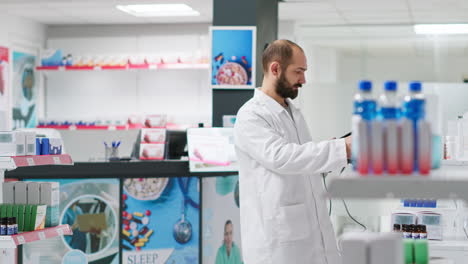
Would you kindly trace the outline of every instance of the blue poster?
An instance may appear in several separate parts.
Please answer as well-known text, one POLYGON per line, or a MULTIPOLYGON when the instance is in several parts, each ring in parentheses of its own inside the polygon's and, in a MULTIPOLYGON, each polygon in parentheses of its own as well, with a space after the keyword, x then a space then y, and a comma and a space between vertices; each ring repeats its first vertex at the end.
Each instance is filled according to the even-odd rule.
POLYGON ((59 237, 38 242, 23 245, 23 264, 54 264, 71 263, 76 264, 119 264, 119 221, 118 223, 120 181, 116 179, 51 179, 29 180, 43 182, 58 182, 60 191, 59 220, 60 224, 68 224, 73 231, 73 235, 59 237))
POLYGON ((37 106, 36 104, 38 96, 38 91, 39 79, 35 70, 36 56, 21 52, 14 51, 12 56, 13 60, 13 79, 12 83, 13 99, 13 112, 12 110, 13 126, 14 129, 21 128, 32 128, 36 127, 37 121, 37 106))
POLYGON ((123 264, 163 264, 167 263, 182 264, 194 264, 199 263, 199 224, 200 204, 199 181, 197 177, 173 177, 169 178, 129 178, 124 180, 123 189, 122 234, 123 264))
POLYGON ((256 39, 255 27, 211 27, 212 41, 211 66, 211 83, 214 88, 254 88, 255 82, 255 37, 256 39))

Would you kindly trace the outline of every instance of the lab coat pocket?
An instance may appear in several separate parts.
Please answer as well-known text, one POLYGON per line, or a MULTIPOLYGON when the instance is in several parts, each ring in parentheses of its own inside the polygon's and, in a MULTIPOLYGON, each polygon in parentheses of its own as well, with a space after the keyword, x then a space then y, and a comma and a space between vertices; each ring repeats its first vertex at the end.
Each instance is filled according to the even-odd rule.
POLYGON ((297 205, 284 206, 279 208, 279 213, 277 219, 277 228, 278 240, 281 242, 287 242, 291 241, 304 240, 310 236, 310 224, 308 220, 306 208, 304 204, 295 204, 297 205))

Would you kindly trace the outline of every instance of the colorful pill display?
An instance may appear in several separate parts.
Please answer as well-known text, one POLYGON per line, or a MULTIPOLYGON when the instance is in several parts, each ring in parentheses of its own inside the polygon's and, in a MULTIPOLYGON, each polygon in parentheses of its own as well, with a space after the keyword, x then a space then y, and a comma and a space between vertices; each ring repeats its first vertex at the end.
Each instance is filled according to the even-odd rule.
POLYGON ((140 251, 149 241, 150 236, 154 233, 154 230, 149 229, 148 225, 150 222, 151 211, 147 210, 142 212, 132 212, 126 211, 127 206, 125 201, 128 199, 127 195, 123 194, 122 197, 124 211, 122 213, 122 222, 123 226, 122 233, 122 239, 127 242, 121 246, 126 250, 135 250, 140 251))

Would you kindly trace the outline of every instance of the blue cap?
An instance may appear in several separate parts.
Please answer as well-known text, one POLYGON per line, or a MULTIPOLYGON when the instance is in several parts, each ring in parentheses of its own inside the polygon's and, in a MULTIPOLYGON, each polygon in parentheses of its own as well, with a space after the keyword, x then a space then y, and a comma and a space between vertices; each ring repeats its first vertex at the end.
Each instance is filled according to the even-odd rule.
POLYGON ((395 81, 387 81, 386 83, 385 81, 384 87, 385 91, 396 91, 397 89, 397 82, 395 81))
POLYGON ((412 92, 420 92, 422 90, 422 86, 421 82, 417 81, 416 81, 409 83, 409 90, 412 92))
POLYGON ((364 91, 371 91, 372 89, 372 82, 367 80, 363 80, 359 82, 359 90, 364 91))

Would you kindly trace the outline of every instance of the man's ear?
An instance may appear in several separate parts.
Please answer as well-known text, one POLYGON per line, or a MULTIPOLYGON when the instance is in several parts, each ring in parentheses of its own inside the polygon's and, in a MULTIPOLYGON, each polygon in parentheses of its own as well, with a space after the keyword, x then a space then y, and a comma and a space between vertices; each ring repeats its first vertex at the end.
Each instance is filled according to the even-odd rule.
POLYGON ((281 72, 281 68, 279 62, 278 62, 275 61, 270 64, 270 70, 273 76, 278 77, 280 76, 281 72))

